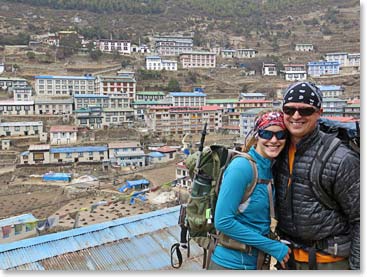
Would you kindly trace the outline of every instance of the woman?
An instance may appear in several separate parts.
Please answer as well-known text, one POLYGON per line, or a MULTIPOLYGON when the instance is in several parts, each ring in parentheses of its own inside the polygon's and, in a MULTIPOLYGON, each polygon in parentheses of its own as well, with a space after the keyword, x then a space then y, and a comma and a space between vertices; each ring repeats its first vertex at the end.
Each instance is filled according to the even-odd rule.
MULTIPOLYGON (((257 269, 257 257, 260 250, 276 258, 283 268, 289 257, 290 250, 285 244, 267 237, 270 231, 270 211, 269 196, 267 184, 257 184, 249 199, 241 207, 241 212, 238 211, 243 195, 239 192, 244 192, 246 188, 251 182, 253 177, 252 169, 249 161, 243 157, 238 157, 232 160, 232 161, 224 172, 222 184, 219 192, 214 221, 216 229, 226 235, 248 246, 251 246, 251 250, 247 252, 230 249, 218 244, 215 249, 208 269, 248 269, 253 270, 257 269)), ((272 174, 271 167, 273 159, 277 157, 285 145, 287 133, 283 120, 283 113, 276 111, 271 111, 264 114, 260 114, 255 122, 253 140, 255 140, 255 145, 251 146, 248 152, 251 157, 255 160, 258 171, 258 179, 272 179, 272 174)), ((275 195, 274 187, 272 187, 272 194, 275 195)), ((247 143, 245 146, 250 147, 247 143)))

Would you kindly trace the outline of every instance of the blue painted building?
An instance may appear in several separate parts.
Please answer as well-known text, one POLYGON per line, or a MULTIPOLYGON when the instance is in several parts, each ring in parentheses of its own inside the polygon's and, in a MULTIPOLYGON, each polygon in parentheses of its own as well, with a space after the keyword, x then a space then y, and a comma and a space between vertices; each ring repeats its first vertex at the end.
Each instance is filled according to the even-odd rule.
POLYGON ((325 61, 314 61, 307 63, 307 66, 308 70, 307 74, 312 77, 319 77, 325 75, 338 75, 340 71, 340 66, 339 62, 335 61, 329 61, 331 62, 325 61))
POLYGON ((343 95, 344 89, 342 86, 336 85, 317 85, 321 91, 324 98, 325 97, 339 97, 343 95))

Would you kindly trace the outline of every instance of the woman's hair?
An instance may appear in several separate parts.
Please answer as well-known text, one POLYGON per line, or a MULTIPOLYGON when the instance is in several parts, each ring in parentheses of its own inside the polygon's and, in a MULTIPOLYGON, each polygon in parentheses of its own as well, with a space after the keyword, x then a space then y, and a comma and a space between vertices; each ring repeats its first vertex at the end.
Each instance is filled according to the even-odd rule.
POLYGON ((246 135, 244 144, 242 147, 242 152, 248 152, 252 146, 256 146, 257 140, 257 124, 256 124, 261 117, 265 114, 271 112, 283 112, 279 109, 266 109, 268 110, 263 110, 258 113, 255 118, 254 123, 255 121, 254 126, 250 132, 246 135))

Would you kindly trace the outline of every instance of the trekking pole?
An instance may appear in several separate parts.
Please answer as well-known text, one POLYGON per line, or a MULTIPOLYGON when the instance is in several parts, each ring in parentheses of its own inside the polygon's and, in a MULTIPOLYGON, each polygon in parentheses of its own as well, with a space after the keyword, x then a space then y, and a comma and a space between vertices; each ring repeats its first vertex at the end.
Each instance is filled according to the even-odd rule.
POLYGON ((202 152, 204 147, 205 137, 207 133, 206 130, 207 126, 207 122, 205 122, 201 135, 201 138, 199 147, 198 151, 199 153, 198 158, 196 162, 195 169, 195 173, 194 178, 194 180, 197 174, 198 174, 198 170, 200 165, 201 155, 202 157, 202 152))

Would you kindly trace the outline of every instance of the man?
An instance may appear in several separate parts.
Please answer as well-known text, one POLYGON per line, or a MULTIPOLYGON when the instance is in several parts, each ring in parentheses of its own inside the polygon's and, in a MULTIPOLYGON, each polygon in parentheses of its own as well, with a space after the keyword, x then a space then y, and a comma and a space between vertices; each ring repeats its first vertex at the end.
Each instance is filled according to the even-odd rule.
POLYGON ((360 159, 358 155, 343 144, 339 145, 327 161, 324 168, 320 172, 321 186, 337 204, 338 208, 330 208, 314 193, 310 179, 311 166, 321 145, 327 144, 324 139, 328 136, 319 130, 318 121, 322 113, 322 96, 319 88, 312 83, 306 82, 301 82, 291 85, 286 91, 283 101, 284 122, 289 132, 289 139, 286 146, 274 167, 274 173, 277 195, 278 230, 281 238, 290 242, 293 249, 293 263, 289 263, 290 269, 360 269, 360 159))

